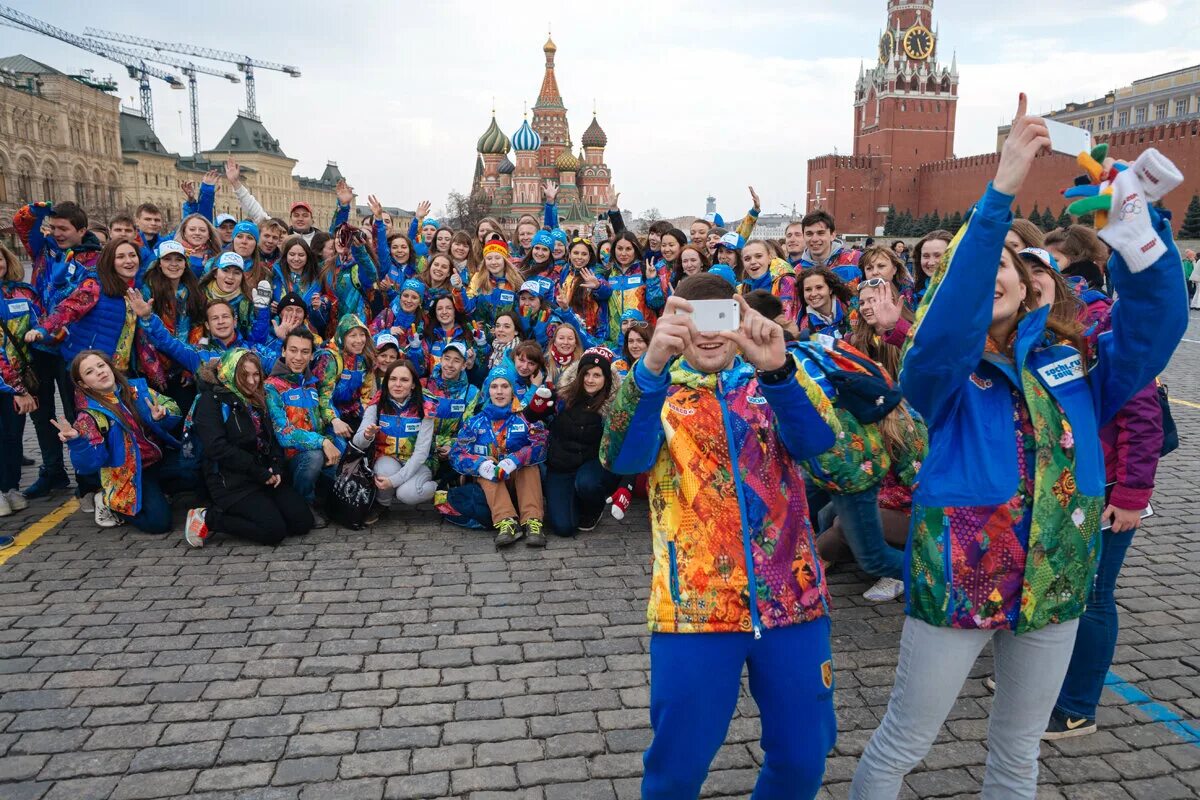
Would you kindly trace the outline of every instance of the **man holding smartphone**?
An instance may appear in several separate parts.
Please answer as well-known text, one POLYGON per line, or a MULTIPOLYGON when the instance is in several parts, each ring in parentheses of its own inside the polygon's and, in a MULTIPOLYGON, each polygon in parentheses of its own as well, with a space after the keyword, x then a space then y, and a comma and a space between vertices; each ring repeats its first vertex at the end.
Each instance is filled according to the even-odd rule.
POLYGON ((648 470, 654 559, 648 618, 651 634, 651 720, 655 738, 644 756, 643 798, 697 798, 713 757, 723 741, 738 698, 743 665, 749 665, 750 688, 762 715, 764 762, 754 796, 760 800, 816 796, 823 778, 825 758, 837 738, 825 579, 815 552, 799 462, 830 448, 835 438, 822 416, 833 412, 823 394, 798 369, 785 348, 781 326, 750 309, 724 278, 704 272, 684 279, 667 302, 648 349, 621 386, 606 424, 600 455, 606 467, 622 475, 648 470), (693 321, 694 301, 736 301, 741 316, 733 329, 701 331, 693 321))

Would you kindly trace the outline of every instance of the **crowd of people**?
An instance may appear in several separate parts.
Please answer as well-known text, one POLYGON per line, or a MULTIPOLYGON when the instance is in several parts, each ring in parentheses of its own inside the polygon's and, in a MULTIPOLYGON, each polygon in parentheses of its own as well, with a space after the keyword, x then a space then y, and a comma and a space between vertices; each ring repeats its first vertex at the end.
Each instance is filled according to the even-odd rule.
POLYGON ((13 220, 33 268, 5 249, 0 288, 0 517, 69 486, 65 444, 81 506, 102 529, 126 524, 155 535, 176 529, 172 504, 188 506, 182 534, 196 548, 220 534, 270 546, 326 525, 345 499, 332 489, 351 463, 367 466, 367 524, 402 507, 430 506, 451 524, 492 532, 496 546, 545 547, 547 534, 570 537, 627 512, 633 496, 649 496, 654 565, 649 606, 653 742, 645 755, 645 798, 695 797, 727 729, 746 663, 763 724, 764 761, 755 797, 813 797, 836 736, 826 570, 849 561, 876 579, 864 597, 879 603, 907 597, 896 682, 886 714, 859 761, 851 796, 890 799, 931 745, 983 645, 991 641, 996 664, 984 797, 1034 797, 1039 738, 1089 733, 1116 639, 1115 579, 1150 496, 1165 434, 1157 378, 1186 327, 1188 293, 1167 217, 1152 206, 1182 178, 1152 149, 1130 166, 1094 153, 1080 156, 1093 180, 1075 195, 1112 196, 1112 209, 1097 231, 1077 224, 1048 234, 1009 211, 1048 134, 1022 101, 995 177, 959 231, 934 231, 915 244, 845 246, 830 215, 819 209, 788 225, 783 241, 752 237, 760 202, 732 229, 712 215, 682 229, 655 221, 643 237, 627 229, 616 203, 586 237, 559 227, 554 184, 546 183, 544 214, 451 231, 422 202, 406 230, 370 195, 370 215, 352 219, 354 191, 342 182, 330 227, 318 231, 308 205, 294 202, 284 219, 262 209, 232 161, 184 190, 181 224, 166 232, 161 209, 147 203, 100 226, 75 202, 27 204, 13 220), (734 299, 741 321, 729 331, 701 332, 692 321, 693 302, 734 299), (35 482, 19 489, 25 417, 32 418, 41 457, 35 482), (232 188, 242 215, 213 214, 219 181, 232 188))

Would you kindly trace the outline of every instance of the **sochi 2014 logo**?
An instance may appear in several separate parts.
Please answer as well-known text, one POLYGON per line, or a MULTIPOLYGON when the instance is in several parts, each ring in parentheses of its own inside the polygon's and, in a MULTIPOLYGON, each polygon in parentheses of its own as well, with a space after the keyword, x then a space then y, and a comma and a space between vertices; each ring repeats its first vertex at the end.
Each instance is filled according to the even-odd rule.
POLYGON ((1139 195, 1135 193, 1131 193, 1121 203, 1118 213, 1118 220, 1125 221, 1143 213, 1143 202, 1139 195))

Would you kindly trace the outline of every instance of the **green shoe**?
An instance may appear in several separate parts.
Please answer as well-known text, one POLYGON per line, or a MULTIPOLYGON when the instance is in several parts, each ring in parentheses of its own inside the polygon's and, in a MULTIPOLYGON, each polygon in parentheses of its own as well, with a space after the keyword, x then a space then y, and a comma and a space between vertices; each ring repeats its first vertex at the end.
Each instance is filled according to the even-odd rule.
POLYGON ((494 540, 495 544, 499 547, 507 546, 512 544, 522 537, 523 532, 515 519, 509 518, 502 520, 495 525, 497 532, 494 540))
POLYGON ((543 524, 541 520, 537 519, 530 519, 525 524, 526 545, 529 547, 544 548, 546 545, 546 539, 543 530, 543 524))

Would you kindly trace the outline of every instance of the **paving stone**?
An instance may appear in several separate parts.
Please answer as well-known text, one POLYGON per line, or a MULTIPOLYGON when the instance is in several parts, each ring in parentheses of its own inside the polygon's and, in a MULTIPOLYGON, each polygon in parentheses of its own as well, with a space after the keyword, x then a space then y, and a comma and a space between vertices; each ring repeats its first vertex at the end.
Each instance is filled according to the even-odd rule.
POLYGON ((272 782, 276 785, 303 784, 332 780, 337 777, 338 767, 340 758, 336 756, 321 756, 295 759, 286 759, 278 762, 272 782))
POLYGON ((173 798, 186 796, 197 775, 197 770, 180 770, 182 771, 159 772, 126 775, 122 777, 112 795, 110 800, 148 800, 152 798, 173 798))
POLYGON ((386 785, 384 794, 385 800, 415 800, 445 795, 450 786, 450 772, 433 772, 424 774, 389 778, 386 785))

